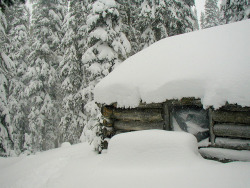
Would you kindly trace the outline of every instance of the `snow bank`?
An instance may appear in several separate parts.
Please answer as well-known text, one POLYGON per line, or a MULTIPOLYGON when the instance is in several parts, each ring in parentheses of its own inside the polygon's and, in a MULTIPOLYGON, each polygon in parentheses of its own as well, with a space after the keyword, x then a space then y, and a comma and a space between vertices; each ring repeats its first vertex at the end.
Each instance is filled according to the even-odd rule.
POLYGON ((145 103, 162 102, 168 99, 180 99, 184 97, 192 97, 201 98, 204 107, 211 106, 217 108, 225 104, 226 101, 233 104, 236 103, 243 106, 250 106, 250 86, 249 82, 250 78, 250 56, 249 49, 250 39, 249 35, 250 31, 250 20, 235 23, 194 32, 164 39, 158 42, 129 58, 106 77, 95 87, 94 93, 96 102, 108 104, 117 102, 120 107, 137 107, 141 99, 145 103))
POLYGON ((1 188, 95 188, 150 188, 154 187, 161 188, 171 187, 176 188, 181 188, 185 187, 190 188, 250 188, 250 162, 234 162, 227 164, 222 164, 218 162, 202 159, 197 152, 197 143, 192 135, 187 133, 169 132, 157 130, 148 130, 121 134, 113 137, 110 142, 107 154, 99 155, 93 152, 92 148, 86 143, 79 144, 43 152, 35 155, 10 158, 0 158, 0 182, 1 188))
POLYGON ((126 167, 130 167, 141 166, 149 168, 159 168, 159 166, 163 167, 163 165, 167 166, 180 165, 191 165, 194 161, 197 162, 197 160, 201 159, 198 150, 197 141, 195 137, 191 134, 184 132, 180 132, 157 130, 147 130, 145 131, 138 131, 124 134, 120 134, 113 137, 112 138, 109 143, 109 147, 107 155, 108 161, 113 164, 117 164, 122 165, 126 167))

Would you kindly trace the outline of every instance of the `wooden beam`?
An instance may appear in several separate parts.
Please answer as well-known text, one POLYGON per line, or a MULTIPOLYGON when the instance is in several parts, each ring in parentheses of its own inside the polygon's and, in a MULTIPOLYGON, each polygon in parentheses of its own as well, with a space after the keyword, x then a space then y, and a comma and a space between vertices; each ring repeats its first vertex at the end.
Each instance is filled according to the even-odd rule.
POLYGON ((138 107, 136 108, 146 108, 157 109, 159 109, 157 108, 162 109, 163 105, 163 103, 149 103, 151 104, 144 103, 140 103, 138 107))
POLYGON ((163 129, 163 125, 164 123, 163 121, 157 122, 149 122, 133 121, 116 121, 114 124, 114 128, 119 130, 130 131, 146 130, 153 129, 163 129))
POLYGON ((215 140, 215 147, 230 149, 241 150, 250 150, 250 140, 235 139, 227 138, 217 137, 215 140))
POLYGON ((250 125, 243 125, 237 124, 239 125, 231 124, 215 124, 214 127, 214 134, 217 136, 228 137, 245 138, 250 138, 250 125))
POLYGON ((233 111, 240 111, 245 112, 243 111, 248 112, 250 113, 250 107, 243 107, 239 105, 233 104, 227 104, 229 103, 226 104, 220 108, 220 110, 233 111))
POLYGON ((163 104, 163 115, 164 125, 163 129, 165 130, 169 130, 171 129, 171 125, 170 122, 171 124, 170 117, 170 108, 167 102, 163 104))
POLYGON ((237 112, 221 111, 213 111, 212 116, 214 121, 218 122, 229 123, 237 123, 250 124, 250 112, 237 112))
POLYGON ((180 100, 167 100, 166 102, 170 104, 170 105, 179 106, 196 106, 203 107, 203 106, 200 99, 190 98, 183 98, 180 100))
POLYGON ((161 121, 163 120, 161 112, 163 111, 160 109, 114 109, 113 112, 112 118, 114 119, 128 121, 143 121, 148 122, 157 121, 161 121))
POLYGON ((209 108, 208 117, 209 115, 209 126, 210 140, 212 147, 215 143, 215 137, 213 129, 214 127, 214 123, 212 115, 213 113, 212 114, 212 110, 213 109, 209 108))

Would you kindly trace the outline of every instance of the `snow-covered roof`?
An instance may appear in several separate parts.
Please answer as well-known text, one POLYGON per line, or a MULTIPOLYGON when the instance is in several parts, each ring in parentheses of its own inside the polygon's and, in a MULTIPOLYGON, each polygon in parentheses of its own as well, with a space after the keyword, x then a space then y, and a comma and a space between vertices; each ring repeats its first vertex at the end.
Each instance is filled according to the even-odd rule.
POLYGON ((244 106, 250 106, 250 20, 239 22, 194 32, 164 39, 159 41, 124 61, 124 62, 106 77, 95 87, 94 94, 96 102, 100 103, 109 104, 117 102, 119 107, 135 107, 139 105, 140 101, 148 103, 156 103, 163 102, 168 99, 180 99, 184 97, 191 97, 200 98, 204 107, 213 106, 217 108, 224 105, 227 102, 244 106))

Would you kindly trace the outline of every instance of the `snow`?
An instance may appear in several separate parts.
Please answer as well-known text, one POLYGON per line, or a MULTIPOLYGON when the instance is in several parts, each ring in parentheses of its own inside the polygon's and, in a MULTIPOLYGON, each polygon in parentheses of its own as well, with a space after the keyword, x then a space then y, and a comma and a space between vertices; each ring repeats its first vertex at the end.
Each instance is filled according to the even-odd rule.
POLYGON ((55 149, 33 155, 8 158, 0 158, 0 182, 1 188, 19 188, 23 187, 28 188, 78 188, 82 187, 87 188, 126 188, 130 187, 143 188, 150 188, 154 187, 161 188, 171 187, 178 188, 188 187, 197 188, 203 187, 204 188, 246 188, 250 186, 250 162, 234 162, 226 164, 203 159, 198 153, 196 138, 190 134, 179 132, 171 132, 159 130, 150 130, 119 134, 113 137, 110 141, 109 148, 105 154, 99 155, 92 151, 91 146, 85 143, 55 149))
POLYGON ((249 35, 250 29, 250 20, 239 22, 194 32, 164 39, 159 41, 142 51, 127 59, 96 86, 94 92, 96 102, 101 103, 109 104, 117 102, 119 107, 135 107, 139 105, 140 101, 148 103, 156 103, 163 102, 167 99, 180 99, 184 97, 190 97, 201 98, 204 107, 212 106, 218 108, 228 102, 232 104, 236 103, 243 106, 250 106, 250 86, 249 82, 250 78, 250 65, 249 61, 250 57, 249 48, 250 39, 249 35))
POLYGON ((116 4, 114 0, 100 0, 96 2, 93 4, 93 12, 96 13, 100 13, 106 10, 111 8, 116 7, 116 4))

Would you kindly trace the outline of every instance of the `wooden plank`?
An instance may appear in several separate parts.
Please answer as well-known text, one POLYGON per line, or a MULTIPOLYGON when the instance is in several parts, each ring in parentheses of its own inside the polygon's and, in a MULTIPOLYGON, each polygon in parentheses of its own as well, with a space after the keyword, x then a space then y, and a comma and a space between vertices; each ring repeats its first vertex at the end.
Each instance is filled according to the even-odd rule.
POLYGON ((114 128, 119 130, 132 131, 144 130, 155 129, 163 129, 163 125, 164 123, 163 121, 159 122, 149 122, 133 121, 116 121, 114 124, 114 128))
POLYGON ((170 122, 171 124, 170 119, 170 108, 168 104, 169 103, 164 103, 163 106, 163 115, 164 125, 163 129, 165 130, 169 130, 171 129, 171 125, 170 122))
POLYGON ((231 124, 215 124, 213 129, 216 136, 230 137, 243 138, 250 138, 250 126, 244 125, 237 124, 239 125, 231 124))
POLYGON ((227 138, 217 137, 215 140, 215 147, 230 149, 241 150, 250 150, 250 140, 235 139, 227 138))
POLYGON ((212 116, 214 121, 218 122, 229 123, 237 123, 250 124, 250 112, 237 112, 221 111, 213 111, 212 116))
POLYGON ((161 112, 163 111, 160 109, 141 109, 135 108, 137 109, 114 109, 113 112, 112 118, 114 119, 128 121, 147 121, 161 121, 163 120, 161 112))
POLYGON ((213 117, 212 113, 213 115, 212 110, 213 109, 209 108, 209 113, 208 111, 209 119, 209 126, 210 140, 212 147, 215 143, 215 137, 213 129, 214 127, 214 123, 212 115, 213 117))

